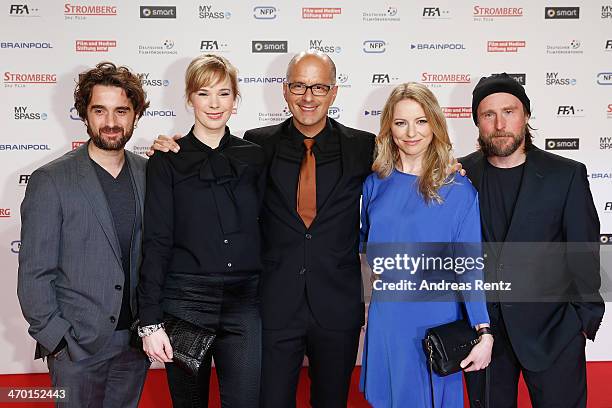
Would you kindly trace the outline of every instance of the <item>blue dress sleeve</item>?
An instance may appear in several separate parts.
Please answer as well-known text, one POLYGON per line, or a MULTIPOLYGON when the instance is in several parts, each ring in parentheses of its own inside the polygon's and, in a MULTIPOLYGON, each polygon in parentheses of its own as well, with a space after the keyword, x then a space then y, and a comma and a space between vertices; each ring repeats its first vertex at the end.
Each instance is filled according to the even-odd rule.
POLYGON ((371 175, 365 179, 362 189, 361 208, 361 215, 360 219, 361 223, 360 230, 360 253, 365 253, 365 247, 368 240, 369 226, 370 227, 368 210, 372 192, 373 186, 373 180, 371 175))
MULTIPOLYGON (((462 220, 459 221, 455 239, 455 257, 460 257, 471 258, 475 260, 482 259, 482 257, 480 213, 478 195, 475 193, 462 220)), ((486 305, 486 297, 484 291, 475 289, 475 280, 483 280, 483 274, 482 263, 475 262, 473 269, 462 274, 455 274, 457 282, 466 282, 471 284, 471 290, 462 292, 469 320, 472 326, 490 322, 486 305)))

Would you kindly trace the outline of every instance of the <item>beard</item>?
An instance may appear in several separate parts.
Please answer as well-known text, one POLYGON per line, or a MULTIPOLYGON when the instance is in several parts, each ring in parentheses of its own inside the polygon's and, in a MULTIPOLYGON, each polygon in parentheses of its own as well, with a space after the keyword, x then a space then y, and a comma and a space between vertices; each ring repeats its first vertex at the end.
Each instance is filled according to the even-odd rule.
POLYGON ((96 131, 89 126, 87 126, 87 132, 95 146, 103 150, 111 151, 115 151, 122 150, 126 144, 130 139, 133 133, 133 128, 127 133, 124 128, 120 126, 108 127, 110 126, 103 127, 96 131), (121 133, 121 137, 115 140, 109 140, 104 138, 101 132, 118 132, 119 130, 121 133))
POLYGON ((480 132, 478 141, 482 152, 487 157, 493 156, 504 157, 510 156, 512 154, 519 148, 525 139, 526 133, 525 128, 518 134, 500 131, 485 135, 480 132), (512 138, 510 143, 501 141, 508 138, 512 138))

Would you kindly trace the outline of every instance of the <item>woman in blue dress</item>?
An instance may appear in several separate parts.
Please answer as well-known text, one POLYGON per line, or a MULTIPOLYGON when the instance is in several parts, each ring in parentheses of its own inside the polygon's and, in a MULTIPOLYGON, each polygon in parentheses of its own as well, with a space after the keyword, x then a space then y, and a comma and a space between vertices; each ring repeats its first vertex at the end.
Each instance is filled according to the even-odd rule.
MULTIPOLYGON (((377 153, 373 166, 374 173, 367 178, 363 188, 361 242, 368 245, 367 258, 377 278, 373 283, 372 299, 369 307, 367 331, 364 346, 361 377, 361 387, 368 401, 376 408, 415 407, 432 407, 430 380, 427 363, 421 342, 428 328, 464 318, 464 309, 471 325, 480 333, 480 340, 461 365, 467 371, 484 369, 490 362, 493 339, 488 329, 489 323, 484 294, 474 290, 461 293, 455 290, 441 294, 419 286, 424 281, 430 280, 438 283, 451 280, 472 286, 477 278, 482 279, 482 267, 475 263, 471 272, 462 274, 457 268, 440 281, 440 275, 428 271, 408 272, 409 264, 397 259, 397 252, 403 248, 413 257, 442 254, 439 242, 451 246, 465 243, 464 252, 477 258, 480 254, 481 235, 478 194, 465 176, 448 176, 446 168, 451 159, 451 145, 444 116, 435 96, 426 86, 416 83, 405 83, 394 88, 383 109, 380 132, 376 139, 377 153), (419 291, 406 289, 410 279, 419 291)), ((432 374, 435 407, 454 408, 464 407, 462 377, 460 372, 444 377, 432 374)))

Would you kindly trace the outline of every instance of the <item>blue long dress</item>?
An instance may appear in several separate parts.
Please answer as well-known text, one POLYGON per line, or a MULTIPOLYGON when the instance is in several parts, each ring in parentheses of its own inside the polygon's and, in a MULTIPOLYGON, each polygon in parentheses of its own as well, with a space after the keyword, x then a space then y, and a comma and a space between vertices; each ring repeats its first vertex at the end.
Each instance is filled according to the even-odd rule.
MULTIPOLYGON (((421 341, 427 328, 454 321, 463 317, 463 302, 471 325, 489 322, 483 292, 477 292, 464 302, 458 297, 456 301, 412 301, 389 297, 383 292, 374 290, 369 308, 367 329, 364 345, 360 386, 367 399, 375 408, 399 407, 422 408, 431 407, 428 367, 421 341)), ((368 259, 371 263, 370 247, 383 243, 480 243, 481 235, 478 194, 467 178, 457 175, 453 183, 442 187, 439 192, 444 202, 426 204, 418 190, 418 177, 395 170, 389 177, 381 179, 375 174, 371 174, 364 183, 362 200, 361 229, 361 240, 368 245, 368 259)), ((439 378, 434 372, 435 407, 463 408, 462 372, 439 378)), ((482 278, 482 269, 477 269, 476 276, 482 278)))

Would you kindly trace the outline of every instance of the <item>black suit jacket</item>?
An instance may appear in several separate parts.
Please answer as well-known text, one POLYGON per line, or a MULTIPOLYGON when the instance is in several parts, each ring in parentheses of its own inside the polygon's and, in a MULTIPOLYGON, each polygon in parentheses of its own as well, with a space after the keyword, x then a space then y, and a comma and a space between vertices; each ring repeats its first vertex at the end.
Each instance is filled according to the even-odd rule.
MULTIPOLYGON (((505 300, 503 293, 493 301, 498 301, 512 346, 521 364, 531 371, 541 371, 549 367, 572 339, 583 330, 589 339, 593 339, 602 319, 605 306, 599 294, 600 280, 598 247, 600 224, 590 191, 584 164, 534 148, 527 153, 522 182, 505 242, 494 247, 492 256, 486 266, 487 279, 494 281, 503 280, 516 283, 521 293, 514 293, 505 300), (516 301, 524 295, 531 296, 540 294, 548 296, 539 302, 516 301), (582 252, 577 254, 574 249, 583 244, 582 252), (559 251, 567 246, 565 253, 559 251), (516 243, 535 243, 530 245, 516 243)), ((459 159, 476 188, 480 191, 483 186, 483 174, 487 160, 480 151, 459 159)), ((487 210, 481 207, 481 220, 484 242, 493 242, 487 210)))
POLYGON ((280 124, 247 131, 243 138, 264 147, 268 175, 260 221, 262 234, 263 268, 260 286, 263 326, 267 329, 278 329, 286 327, 294 315, 306 294, 313 314, 320 325, 330 329, 348 329, 360 327, 364 322, 364 312, 359 255, 359 203, 363 182, 370 172, 373 158, 374 134, 346 127, 330 118, 332 131, 339 133, 341 148, 342 172, 341 177, 308 230, 287 196, 296 192, 285 192, 277 182, 276 158, 278 142, 288 131, 291 118, 280 124))

